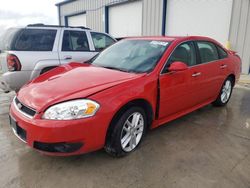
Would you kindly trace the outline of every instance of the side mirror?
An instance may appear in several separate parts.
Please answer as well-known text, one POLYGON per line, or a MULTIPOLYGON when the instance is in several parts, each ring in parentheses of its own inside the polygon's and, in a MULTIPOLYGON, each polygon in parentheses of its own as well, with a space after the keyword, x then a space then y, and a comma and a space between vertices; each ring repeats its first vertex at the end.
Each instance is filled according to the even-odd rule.
POLYGON ((168 69, 170 72, 174 72, 187 70, 188 68, 188 67, 185 63, 177 61, 175 62, 173 62, 168 69))

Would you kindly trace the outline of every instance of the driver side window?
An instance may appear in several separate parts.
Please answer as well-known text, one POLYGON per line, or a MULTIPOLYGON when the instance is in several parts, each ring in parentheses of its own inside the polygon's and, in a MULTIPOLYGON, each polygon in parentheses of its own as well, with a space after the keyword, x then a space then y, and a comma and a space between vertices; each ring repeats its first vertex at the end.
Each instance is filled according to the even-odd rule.
POLYGON ((186 64, 188 65, 186 66, 191 66, 196 65, 196 54, 194 44, 193 42, 185 42, 187 43, 183 43, 178 46, 171 55, 163 70, 163 74, 164 73, 168 72, 168 68, 172 63, 177 61, 182 62, 186 64))

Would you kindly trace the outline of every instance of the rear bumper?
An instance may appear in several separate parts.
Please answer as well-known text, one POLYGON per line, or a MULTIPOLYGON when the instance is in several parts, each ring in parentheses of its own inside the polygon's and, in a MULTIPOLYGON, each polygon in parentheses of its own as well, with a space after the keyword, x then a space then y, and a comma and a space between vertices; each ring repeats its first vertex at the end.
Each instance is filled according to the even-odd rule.
POLYGON ((0 78, 0 87, 4 92, 8 92, 12 90, 16 91, 20 89, 23 85, 29 81, 31 73, 31 71, 17 71, 15 72, 7 72, 2 75, 2 78, 0 78))
POLYGON ((10 86, 1 78, 0 79, 0 89, 4 91, 6 93, 10 92, 12 90, 8 87, 10 86))

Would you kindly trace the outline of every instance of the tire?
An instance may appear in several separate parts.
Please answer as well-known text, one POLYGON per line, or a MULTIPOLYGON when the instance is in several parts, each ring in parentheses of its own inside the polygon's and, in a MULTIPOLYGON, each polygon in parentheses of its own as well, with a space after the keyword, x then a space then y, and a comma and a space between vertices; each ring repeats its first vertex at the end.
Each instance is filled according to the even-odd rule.
POLYGON ((214 106, 225 106, 228 102, 230 99, 232 93, 233 87, 233 79, 230 77, 228 77, 224 82, 220 91, 220 93, 216 100, 213 103, 214 106))
POLYGON ((142 108, 138 107, 130 107, 130 108, 126 110, 123 114, 122 113, 114 123, 110 131, 111 131, 106 141, 105 147, 104 147, 107 153, 115 157, 121 157, 126 155, 132 152, 138 147, 142 140, 145 135, 146 131, 147 124, 147 120, 145 112, 142 108), (138 126, 133 126, 136 125, 138 126))

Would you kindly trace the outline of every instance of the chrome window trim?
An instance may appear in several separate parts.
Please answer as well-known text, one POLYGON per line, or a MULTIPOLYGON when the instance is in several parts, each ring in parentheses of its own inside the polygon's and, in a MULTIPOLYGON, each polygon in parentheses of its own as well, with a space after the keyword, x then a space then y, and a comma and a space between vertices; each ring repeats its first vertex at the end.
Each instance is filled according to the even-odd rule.
MULTIPOLYGON (((204 41, 202 40, 187 40, 180 43, 180 44, 176 46, 169 56, 164 64, 164 65, 161 70, 160 72, 160 76, 163 75, 171 73, 171 74, 174 72, 169 72, 163 73, 163 70, 167 63, 169 59, 178 46, 182 45, 183 44, 189 42, 193 42, 204 41)), ((197 65, 188 66, 188 69, 194 67, 206 64, 213 63, 222 59, 218 59, 216 60, 210 61, 205 63, 195 64, 197 65)), ((204 40, 205 42, 209 42, 215 45, 213 42, 208 41, 204 40)), ((224 57, 223 59, 225 59, 224 57)), ((197 62, 197 59, 196 60, 197 62)))
MULTIPOLYGON (((182 42, 176 46, 170 54, 166 61, 165 61, 164 65, 161 70, 160 73, 160 75, 169 74, 170 72, 163 73, 163 70, 169 60, 171 56, 178 46, 179 46, 185 43, 189 42, 193 42, 193 40, 186 40, 182 42)), ((194 67, 192 66, 187 66, 190 67, 194 67)))

